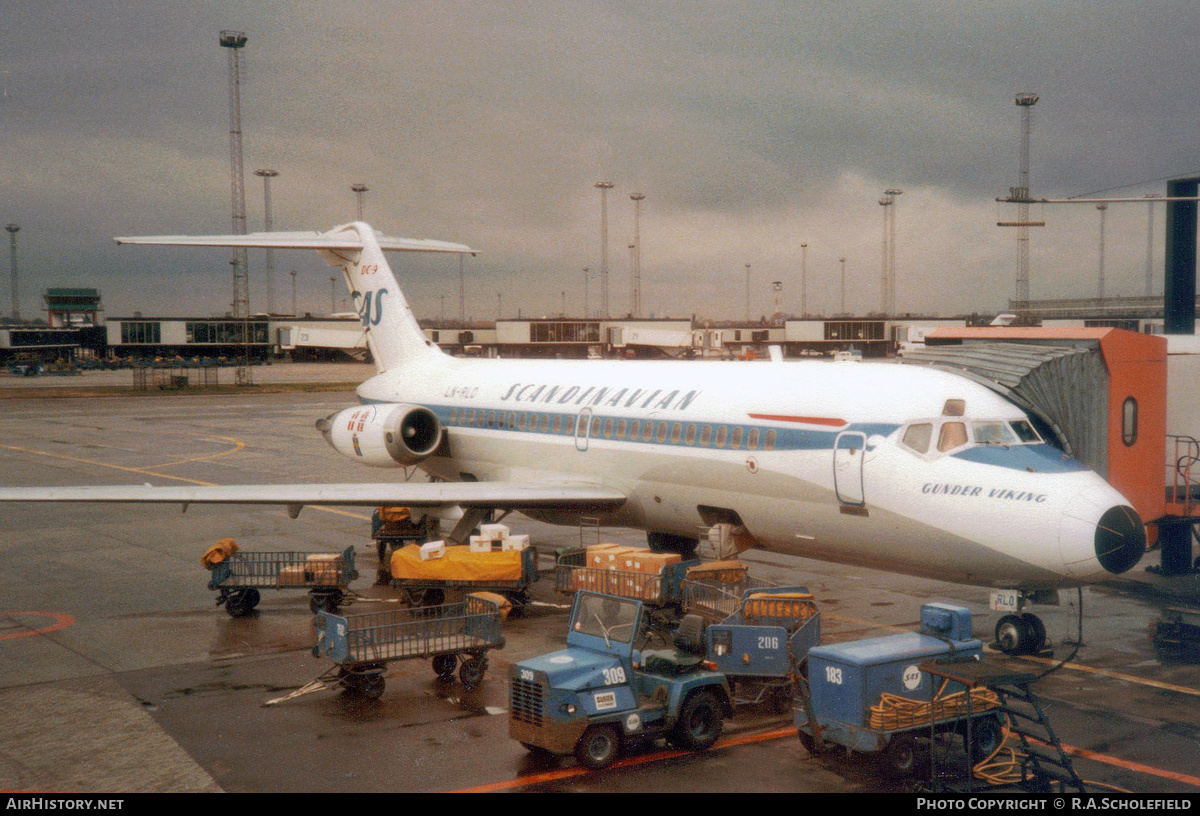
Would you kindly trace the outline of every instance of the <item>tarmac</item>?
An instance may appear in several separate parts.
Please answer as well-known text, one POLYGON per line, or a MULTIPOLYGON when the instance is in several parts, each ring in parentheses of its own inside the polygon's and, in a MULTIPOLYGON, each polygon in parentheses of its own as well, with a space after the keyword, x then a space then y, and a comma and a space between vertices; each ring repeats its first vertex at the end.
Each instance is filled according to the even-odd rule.
MULTIPOLYGON (((308 507, 293 521, 281 510, 259 508, 73 505, 0 505, 0 790, 32 792, 430 792, 463 790, 641 792, 905 792, 913 783, 884 779, 866 758, 835 752, 810 757, 797 739, 789 717, 750 707, 737 713, 717 747, 700 755, 648 749, 600 773, 534 757, 507 736, 507 670, 514 661, 562 647, 570 598, 553 590, 553 551, 582 543, 579 528, 547 526, 517 515, 505 520, 515 531, 531 534, 545 578, 533 585, 531 607, 504 623, 505 648, 492 652, 484 682, 474 691, 436 679, 426 660, 389 663, 386 691, 374 702, 328 689, 265 705, 298 690, 330 666, 312 655, 312 618, 304 592, 266 591, 255 615, 235 620, 218 607, 198 558, 216 540, 232 536, 247 550, 337 551, 354 545, 360 571, 348 613, 391 607, 396 590, 374 584, 375 554, 366 511, 308 507)), ((313 420, 354 402, 350 385, 374 372, 370 365, 336 363, 256 366, 253 389, 133 391, 130 371, 91 372, 71 377, 0 377, 0 482, 6 485, 370 482, 380 477, 337 455, 313 430, 313 420)), ((1118 581, 1063 594, 1063 605, 1043 614, 1054 648, 1054 657, 1010 659, 1017 668, 1050 673, 1037 683, 1057 734, 1075 753, 1077 770, 1099 790, 1196 794, 1200 789, 1200 665, 1162 657, 1149 637, 1165 606, 1196 601, 1197 578, 1162 579, 1145 572, 1143 564, 1118 581), (1081 620, 1083 646, 1073 646, 1081 620)), ((806 585, 816 596, 827 643, 913 630, 926 600, 952 601, 973 610, 976 636, 988 641, 993 621, 986 590, 763 553, 747 553, 752 574, 773 583, 806 585)), ((636 531, 604 529, 605 540, 644 545, 636 531)))

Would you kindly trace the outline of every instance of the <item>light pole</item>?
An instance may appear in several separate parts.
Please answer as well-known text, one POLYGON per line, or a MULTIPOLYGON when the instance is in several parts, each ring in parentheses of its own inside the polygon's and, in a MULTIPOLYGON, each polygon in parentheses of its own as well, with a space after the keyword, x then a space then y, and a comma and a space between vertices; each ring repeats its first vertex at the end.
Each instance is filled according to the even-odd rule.
POLYGON ((292 279, 292 315, 297 316, 296 280, 297 274, 296 269, 289 272, 292 279))
POLYGON ((745 265, 746 274, 745 293, 745 302, 746 320, 749 324, 751 320, 750 299, 750 292, 751 264, 747 263, 745 265))
POLYGON ((20 318, 19 307, 19 284, 16 235, 20 228, 16 223, 8 223, 5 229, 10 235, 10 262, 11 284, 11 311, 12 319, 17 322, 20 318))
POLYGON ((807 272, 806 271, 806 259, 808 246, 807 242, 802 242, 801 246, 802 254, 802 268, 801 291, 801 316, 806 317, 808 313, 807 306, 806 283, 807 272))
POLYGON ((331 304, 330 313, 332 316, 336 311, 336 276, 330 276, 331 288, 331 304))
POLYGON ((885 195, 878 200, 882 208, 883 220, 881 258, 881 292, 880 309, 882 313, 887 314, 887 301, 889 282, 889 254, 888 250, 889 244, 888 239, 889 211, 893 203, 891 197, 885 195))
MULTIPOLYGON (((253 172, 263 179, 264 189, 264 228, 265 232, 271 232, 273 228, 270 187, 271 179, 278 175, 278 171, 264 167, 253 172)), ((273 292, 273 250, 268 247, 265 251, 265 276, 268 314, 274 313, 273 292)))
POLYGON ((885 210, 888 217, 888 278, 884 313, 890 315, 895 312, 896 264, 896 227, 895 223, 896 211, 896 198, 904 192, 897 188, 889 188, 883 192, 888 197, 890 206, 885 210))
POLYGON ((364 195, 369 189, 366 184, 360 183, 351 184, 351 190, 356 194, 357 202, 357 220, 362 222, 364 210, 364 195))
POLYGON ((841 313, 844 317, 846 313, 846 299, 845 276, 845 269, 846 257, 840 257, 839 261, 841 268, 841 313))
POLYGON ((641 273, 640 258, 641 254, 640 247, 640 205, 645 198, 644 194, 634 192, 629 196, 634 203, 634 244, 635 248, 633 264, 633 283, 632 310, 634 318, 641 317, 641 273))
POLYGON ((1105 223, 1107 204, 1102 203, 1095 205, 1100 214, 1099 231, 1099 252, 1098 275, 1098 298, 1104 299, 1105 295, 1105 223))
POLYGON ((608 256, 607 192, 616 185, 611 182, 603 181, 594 184, 594 187, 601 191, 601 269, 600 273, 601 281, 601 317, 606 318, 610 317, 609 304, 608 256))
POLYGON ((783 282, 778 280, 771 283, 774 294, 774 313, 773 318, 781 316, 781 302, 783 286, 783 282))
POLYGON ((584 286, 584 318, 589 317, 589 292, 590 268, 583 268, 584 286))

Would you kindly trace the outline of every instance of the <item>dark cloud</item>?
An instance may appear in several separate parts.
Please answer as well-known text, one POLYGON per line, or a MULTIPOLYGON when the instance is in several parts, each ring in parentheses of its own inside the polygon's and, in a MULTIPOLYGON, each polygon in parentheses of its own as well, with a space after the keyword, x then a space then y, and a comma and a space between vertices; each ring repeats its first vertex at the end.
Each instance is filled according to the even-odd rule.
MULTIPOLYGON (((773 278, 798 298, 799 242, 809 242, 810 306, 835 309, 839 257, 846 257, 852 309, 877 304, 882 189, 898 185, 899 306, 948 313, 1003 308, 1015 273, 1015 236, 995 226, 1001 211, 993 199, 1017 181, 1018 91, 1036 91, 1032 186, 1036 195, 1059 196, 1123 186, 1134 195, 1162 189, 1148 181, 1196 170, 1197 107, 1190 93, 1200 14, 1190 3, 1062 0, 985 6, 947 2, 476 3, 208 2, 178 4, 52 0, 7 8, 3 21, 0 176, 6 180, 2 220, 19 222, 26 314, 45 285, 99 285, 109 314, 213 312, 229 308, 226 253, 115 248, 115 234, 221 232, 230 229, 227 54, 216 42, 222 28, 247 32, 242 92, 247 204, 251 229, 261 228, 262 188, 252 169, 272 166, 275 221, 280 228, 325 228, 354 216, 351 182, 367 182, 367 217, 388 233, 466 241, 485 253, 468 262, 468 312, 494 317, 497 288, 513 288, 504 310, 537 314, 582 308, 583 267, 599 267, 599 179, 617 183, 609 198, 612 302, 627 304, 633 191, 643 192, 644 300, 658 312, 716 314, 751 262, 766 310, 773 278), (931 280, 939 281, 937 302, 921 299, 931 280)), ((1095 212, 1059 207, 1033 239, 1033 295, 1082 296, 1094 291, 1095 212)), ((1140 293, 1145 264, 1145 208, 1113 208, 1109 216, 1109 292, 1140 293)), ((438 314, 444 292, 457 307, 457 261, 405 258, 399 265, 418 314, 438 314)), ((329 308, 328 273, 318 259, 277 254, 277 304, 291 304, 288 270, 297 268, 301 309, 329 308)), ((265 309, 259 259, 251 257, 252 307, 265 309)))

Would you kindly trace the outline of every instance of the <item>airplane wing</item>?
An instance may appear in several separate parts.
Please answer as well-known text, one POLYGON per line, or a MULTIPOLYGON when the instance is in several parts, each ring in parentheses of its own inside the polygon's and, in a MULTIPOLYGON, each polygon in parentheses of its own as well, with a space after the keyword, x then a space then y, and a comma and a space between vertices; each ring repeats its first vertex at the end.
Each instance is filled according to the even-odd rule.
POLYGON ((194 503, 283 505, 295 518, 304 505, 353 506, 398 506, 421 507, 457 506, 507 510, 542 509, 580 510, 611 510, 624 503, 626 496, 621 492, 598 486, 582 484, 543 484, 523 482, 364 483, 206 486, 160 486, 142 485, 0 488, 0 502, 180 503, 184 510, 194 503))
MULTIPOLYGON (((235 235, 192 236, 184 235, 114 237, 114 241, 119 245, 131 245, 233 247, 287 249, 306 249, 336 251, 355 251, 363 249, 363 243, 356 230, 336 229, 325 233, 312 231, 300 232, 266 232, 235 235)), ((457 253, 475 255, 479 252, 464 244, 430 239, 397 238, 376 234, 376 239, 383 250, 457 253)))

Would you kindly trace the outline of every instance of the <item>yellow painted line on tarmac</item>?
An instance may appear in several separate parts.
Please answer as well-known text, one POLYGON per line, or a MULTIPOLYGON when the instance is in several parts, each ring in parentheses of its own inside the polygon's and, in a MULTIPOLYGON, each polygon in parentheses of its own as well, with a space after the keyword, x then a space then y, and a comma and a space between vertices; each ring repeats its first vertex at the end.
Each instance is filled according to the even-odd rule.
POLYGON ((194 435, 199 438, 209 440, 218 440, 228 442, 234 445, 234 447, 217 453, 185 459, 153 466, 159 468, 164 468, 192 462, 205 461, 236 453, 240 451, 246 447, 246 443, 231 437, 217 437, 201 435, 194 435))
MULTIPOLYGON (((1200 689, 1172 684, 1072 662, 1067 662, 1061 668, 1094 674, 1139 685, 1191 696, 1200 697, 1200 689)), ((908 633, 912 629, 875 623, 854 618, 834 615, 825 615, 823 612, 822 617, 847 623, 868 627, 908 633)), ((1036 656, 1020 656, 1015 659, 1035 662, 1050 666, 1058 665, 1060 661, 1036 656)))
MULTIPOLYGON (((10 445, 0 445, 0 449, 3 449, 86 464, 193 484, 200 486, 221 486, 215 483, 162 473, 145 468, 128 467, 79 457, 10 445)), ((317 505, 311 505, 312 509, 368 521, 370 517, 336 508, 317 505)))
MULTIPOLYGON (((1167 683, 1075 663, 1066 663, 1062 668, 1099 675, 1136 684, 1192 696, 1200 696, 1200 690, 1194 688, 1167 683)), ((1058 661, 1048 658, 1033 656, 1023 656, 1017 659, 1041 663, 1047 665, 1057 665, 1058 661)))

